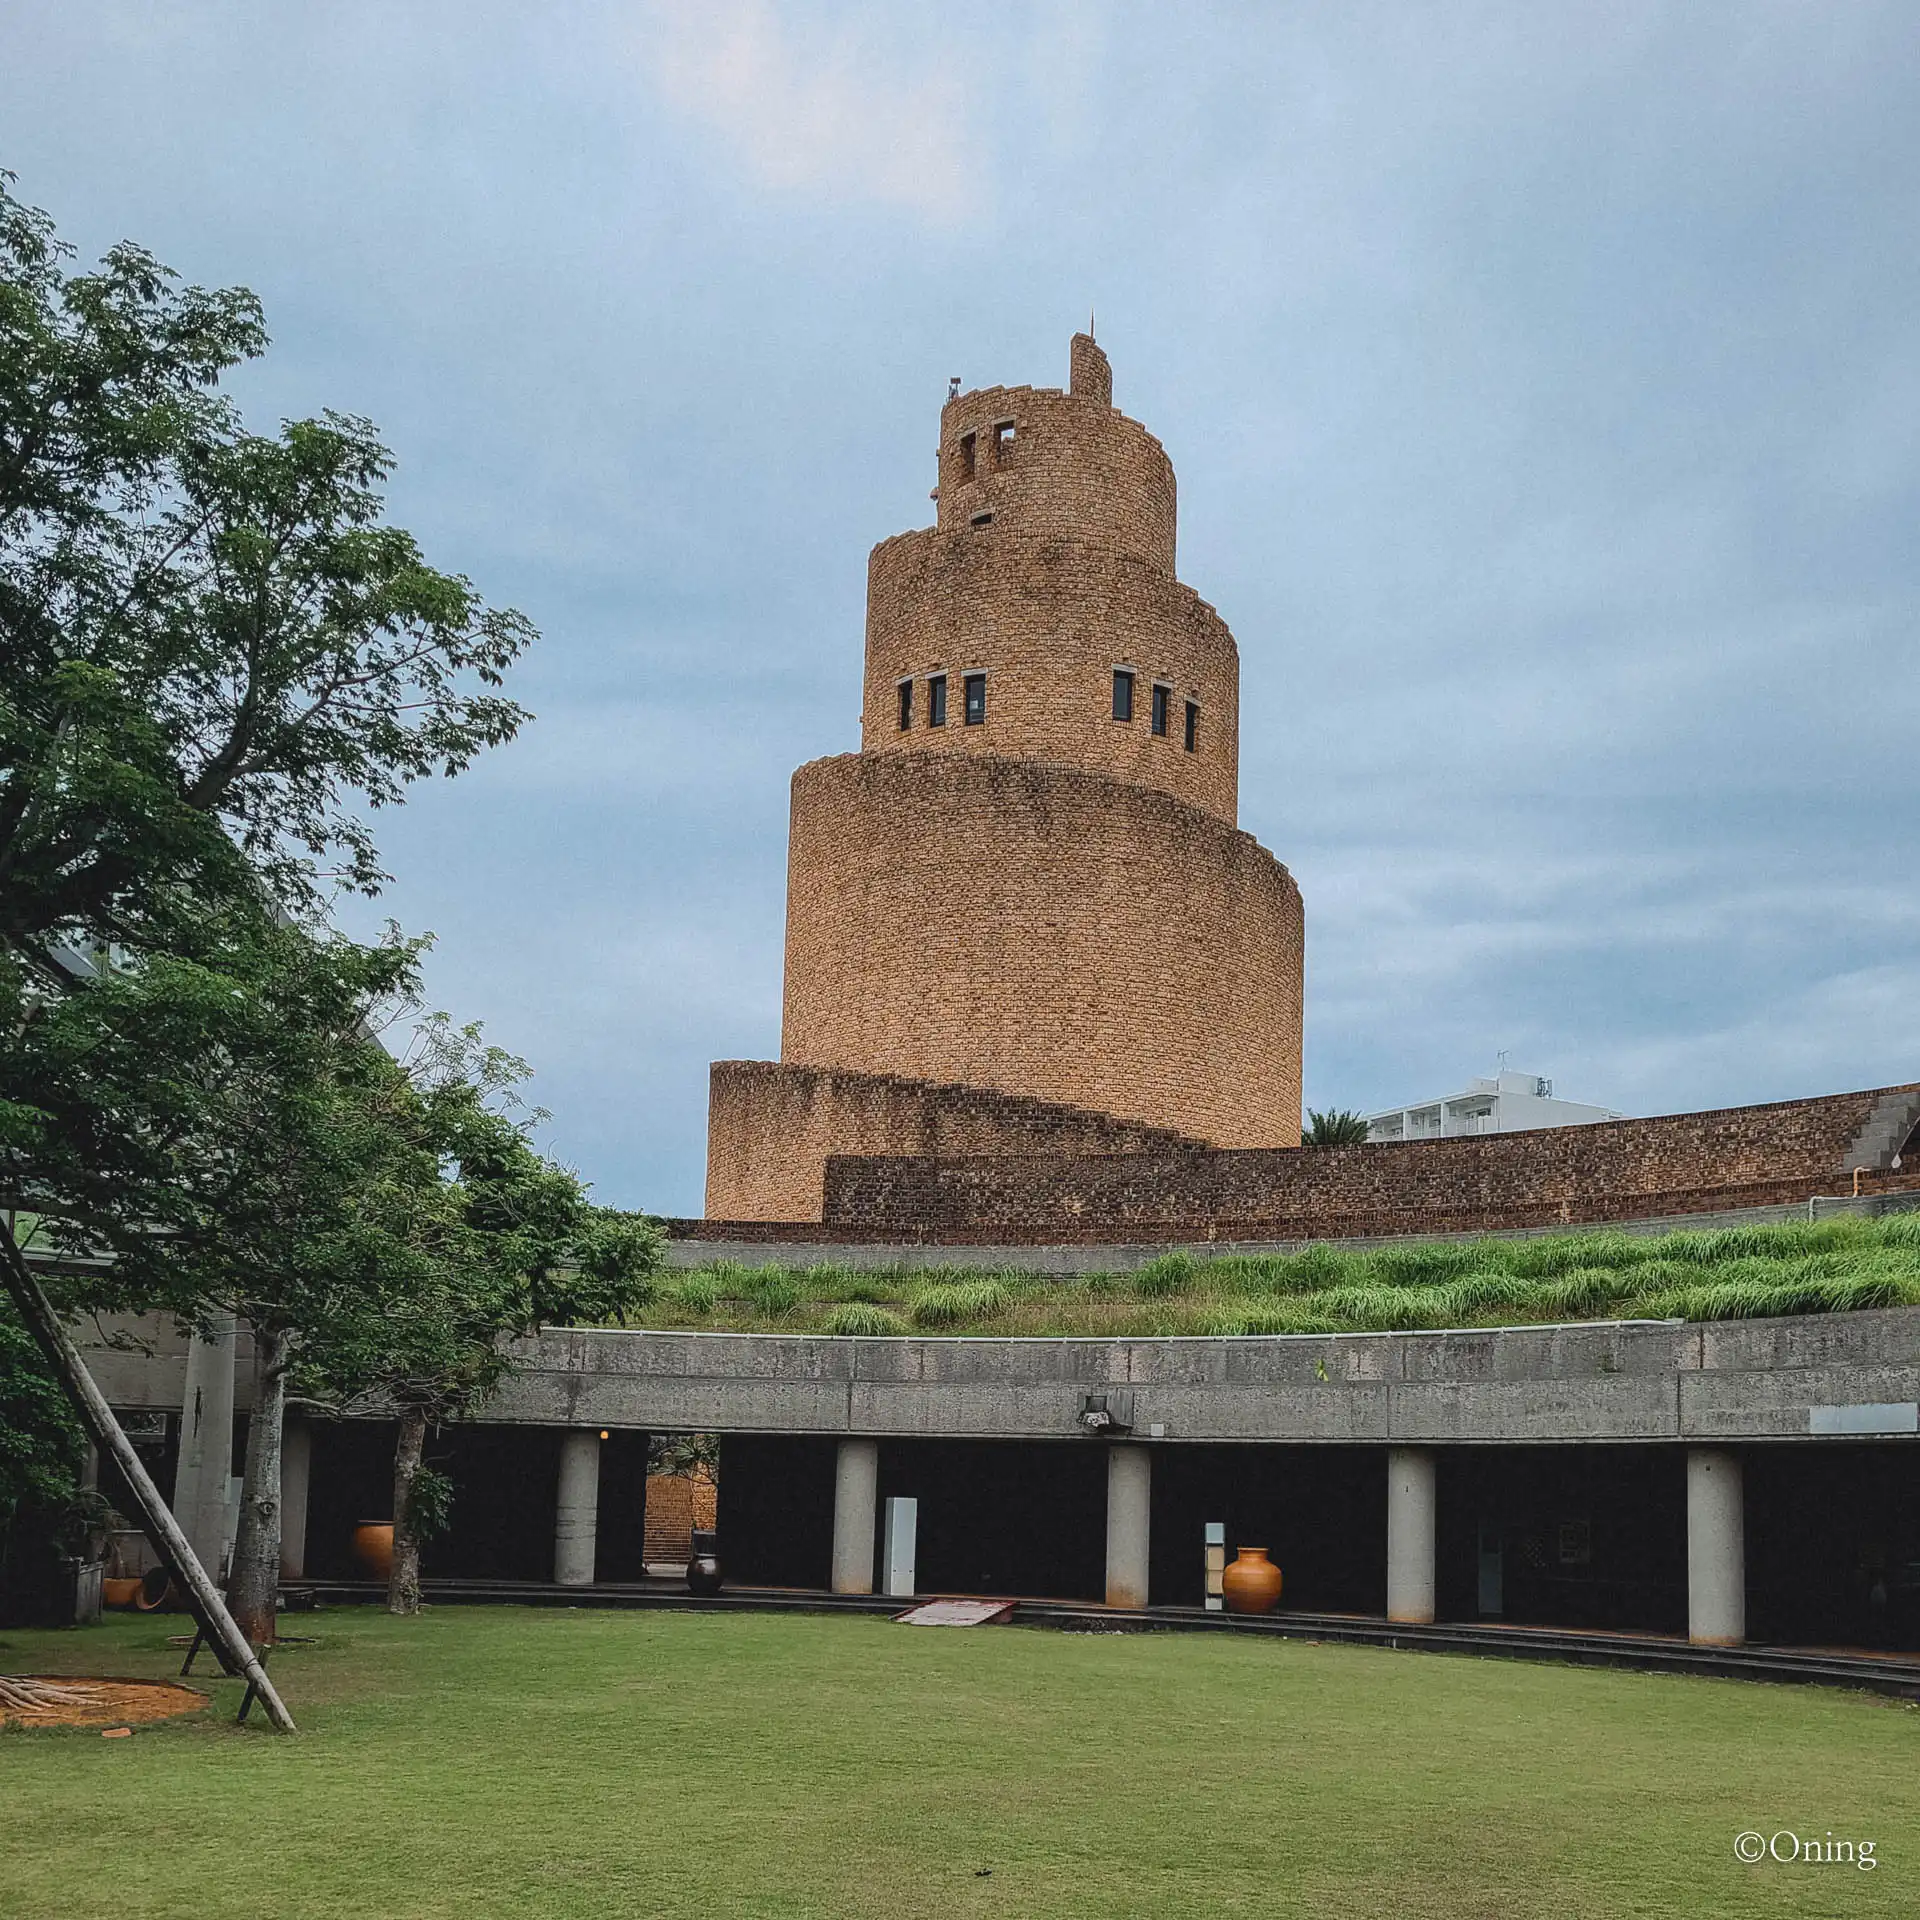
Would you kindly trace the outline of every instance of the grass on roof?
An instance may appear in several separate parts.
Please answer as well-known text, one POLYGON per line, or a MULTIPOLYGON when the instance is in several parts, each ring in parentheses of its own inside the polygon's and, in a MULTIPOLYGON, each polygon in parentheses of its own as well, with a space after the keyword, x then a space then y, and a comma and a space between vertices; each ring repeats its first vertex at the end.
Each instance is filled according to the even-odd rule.
POLYGON ((974 1267, 858 1269, 829 1264, 796 1269, 723 1262, 663 1275, 638 1323, 651 1327, 878 1337, 914 1332, 960 1335, 1083 1336, 1304 1334, 1640 1318, 1713 1320, 1920 1304, 1920 1213, 1640 1236, 1604 1231, 1470 1241, 1412 1241, 1364 1250, 1315 1245, 1293 1253, 1204 1257, 1176 1250, 1133 1272, 1054 1276, 974 1267))

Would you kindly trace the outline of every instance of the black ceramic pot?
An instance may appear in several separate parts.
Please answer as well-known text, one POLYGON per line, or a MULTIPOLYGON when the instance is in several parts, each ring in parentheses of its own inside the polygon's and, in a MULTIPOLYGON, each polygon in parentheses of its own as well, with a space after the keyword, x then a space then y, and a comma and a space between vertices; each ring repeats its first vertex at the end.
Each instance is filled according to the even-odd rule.
POLYGON ((687 1583, 690 1592, 697 1595, 716 1595, 722 1588, 722 1573, 718 1552, 718 1537, 715 1531, 695 1529, 692 1535, 692 1554, 687 1571, 687 1583))

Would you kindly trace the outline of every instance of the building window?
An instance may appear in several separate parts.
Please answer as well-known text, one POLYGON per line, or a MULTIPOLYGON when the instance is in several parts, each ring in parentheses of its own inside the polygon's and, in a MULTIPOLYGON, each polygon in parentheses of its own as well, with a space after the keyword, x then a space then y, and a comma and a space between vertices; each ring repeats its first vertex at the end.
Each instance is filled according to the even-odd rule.
POLYGON ((1135 675, 1132 670, 1122 668, 1113 670, 1112 681, 1112 716, 1115 721, 1129 722, 1133 719, 1135 675))
POLYGON ((994 517, 992 510, 985 510, 973 514, 970 518, 970 526, 976 530, 982 530, 991 525, 994 517))
POLYGON ((995 423, 991 430, 992 463, 997 467, 1006 465, 1011 461, 1015 442, 1015 421, 1004 420, 995 423))
POLYGON ((943 673, 930 676, 927 683, 928 699, 928 725, 932 727, 942 727, 946 724, 947 712, 947 676, 943 673))
POLYGON ((1200 709, 1196 701, 1190 699, 1185 703, 1184 724, 1184 746, 1186 751, 1190 753, 1197 751, 1198 732, 1200 709))
POLYGON ((963 716, 965 725, 974 726, 983 724, 986 717, 986 675, 982 673, 968 673, 963 678, 963 716))
POLYGON ((1150 722, 1152 734, 1165 737, 1169 730, 1170 688, 1157 683, 1152 689, 1150 722))
POLYGON ((913 710, 913 683, 910 678, 898 682, 898 730, 905 731, 911 729, 913 710))
POLYGON ((960 440, 961 477, 963 481, 972 481, 976 475, 976 435, 968 432, 960 440))

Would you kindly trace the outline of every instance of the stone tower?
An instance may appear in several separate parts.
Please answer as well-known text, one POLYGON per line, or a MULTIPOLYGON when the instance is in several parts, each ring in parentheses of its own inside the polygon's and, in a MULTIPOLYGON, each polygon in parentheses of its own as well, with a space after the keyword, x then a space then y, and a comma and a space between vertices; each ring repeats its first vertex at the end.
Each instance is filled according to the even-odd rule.
POLYGON ((1068 391, 995 386, 950 397, 941 414, 936 525, 883 540, 870 555, 861 752, 808 763, 793 776, 781 1062, 718 1062, 713 1069, 706 1211, 710 1219, 818 1219, 829 1154, 1123 1152, 1153 1145, 1295 1146, 1300 1136, 1303 917, 1299 891, 1283 866, 1237 827, 1238 659, 1233 637, 1213 608, 1175 578, 1176 486, 1171 464, 1156 438, 1112 406, 1110 365, 1091 335, 1073 336, 1068 391))

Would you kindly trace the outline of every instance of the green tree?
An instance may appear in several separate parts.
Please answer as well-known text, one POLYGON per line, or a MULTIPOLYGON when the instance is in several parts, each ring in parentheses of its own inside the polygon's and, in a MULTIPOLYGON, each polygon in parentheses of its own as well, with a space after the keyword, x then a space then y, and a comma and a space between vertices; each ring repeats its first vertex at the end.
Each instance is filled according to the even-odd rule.
MULTIPOLYGON (((83 1439, 65 1396, 25 1328, 0 1295, 0 1597, 4 1597, 15 1558, 45 1549, 73 1508, 78 1492, 83 1439)), ((9 1231, 12 1223, 0 1216, 0 1233, 9 1231)))
POLYGON ((1309 1109, 1307 1127, 1303 1135, 1303 1145, 1314 1147, 1348 1146, 1366 1144, 1369 1137, 1368 1123, 1358 1112, 1337 1109, 1324 1112, 1309 1109))
MULTIPOLYGON (((372 1177, 353 1158, 381 1161, 351 1109, 346 1017, 406 960, 325 937, 319 918, 330 885, 377 891, 382 878, 367 816, 430 773, 454 774, 526 717, 495 689, 533 633, 520 614, 488 608, 466 579, 430 567, 409 535, 383 521, 390 457, 366 421, 334 413, 248 434, 218 383, 266 345, 258 304, 246 291, 185 288, 146 252, 121 245, 92 273, 75 272, 47 217, 15 199, 0 175, 0 1205, 33 1208, 57 1235, 111 1248, 125 1305, 168 1305, 194 1319, 216 1300, 246 1294, 278 1315, 286 1303, 244 1271, 247 1256, 318 1193, 314 1271, 345 1255, 325 1212, 372 1177), (241 1117, 251 1108, 292 1159, 256 1201, 241 1117)), ((44 1348, 75 1370, 39 1285, 7 1242, 6 1281, 44 1348)), ((68 1386, 91 1420, 107 1420, 76 1370, 68 1386)))
POLYGON ((389 1407, 398 1417, 393 1492, 395 1544, 388 1608, 403 1615, 418 1611, 424 1505, 443 1523, 446 1488, 422 1466, 428 1428, 463 1418, 481 1406, 512 1364, 511 1341, 545 1325, 616 1324, 652 1297, 661 1246, 658 1229, 643 1216, 595 1206, 577 1176, 538 1154, 527 1134, 540 1115, 518 1111, 512 1089, 525 1073, 523 1064, 480 1042, 478 1031, 431 1024, 410 1069, 420 1126, 454 1174, 433 1206, 416 1214, 419 1259, 404 1284, 364 1296, 309 1349, 301 1373, 307 1389, 341 1400, 389 1407))

